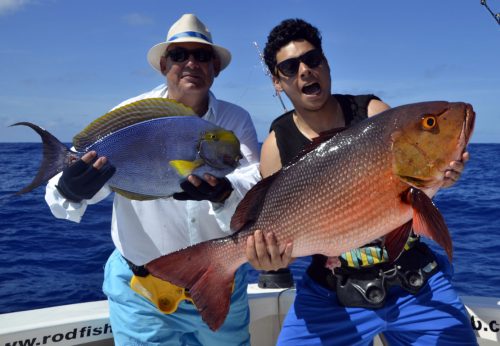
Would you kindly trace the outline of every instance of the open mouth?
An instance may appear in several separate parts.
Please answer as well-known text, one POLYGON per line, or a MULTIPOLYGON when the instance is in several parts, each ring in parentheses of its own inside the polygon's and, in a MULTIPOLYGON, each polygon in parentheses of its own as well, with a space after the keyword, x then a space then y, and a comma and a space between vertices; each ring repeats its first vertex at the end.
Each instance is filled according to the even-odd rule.
POLYGON ((321 92, 321 88, 318 82, 304 86, 302 89, 302 93, 306 94, 307 95, 317 95, 321 92))

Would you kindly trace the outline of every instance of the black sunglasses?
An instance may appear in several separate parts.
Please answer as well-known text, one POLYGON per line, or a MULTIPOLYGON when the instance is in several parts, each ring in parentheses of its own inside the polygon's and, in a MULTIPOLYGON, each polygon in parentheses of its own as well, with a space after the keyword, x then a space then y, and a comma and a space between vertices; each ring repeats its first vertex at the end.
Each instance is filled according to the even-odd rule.
POLYGON ((314 49, 305 53, 298 57, 287 59, 281 62, 276 65, 277 70, 287 77, 292 77, 296 75, 298 71, 301 62, 305 63, 309 68, 315 68, 319 66, 323 60, 323 52, 319 49, 314 49))
POLYGON ((181 47, 177 47, 168 51, 165 55, 166 57, 170 57, 173 62, 179 63, 184 62, 189 59, 189 56, 193 56, 197 62, 208 62, 212 60, 214 56, 213 51, 208 49, 203 48, 199 48, 191 50, 181 47))

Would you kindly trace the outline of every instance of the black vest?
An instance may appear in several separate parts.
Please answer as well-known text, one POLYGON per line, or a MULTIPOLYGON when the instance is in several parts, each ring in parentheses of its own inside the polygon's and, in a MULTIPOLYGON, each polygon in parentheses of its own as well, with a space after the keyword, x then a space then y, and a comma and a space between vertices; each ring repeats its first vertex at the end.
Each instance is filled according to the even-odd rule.
MULTIPOLYGON (((293 120, 293 115, 294 109, 276 118, 271 125, 271 130, 275 132, 276 139, 282 166, 285 166, 293 160, 311 141, 300 132, 293 120)), ((334 94, 341 107, 345 120, 346 127, 351 126, 367 118, 367 110, 368 104, 372 99, 381 100, 373 95, 350 95, 334 94)), ((322 255, 312 255, 311 267, 320 271, 324 271, 327 257, 322 255)))

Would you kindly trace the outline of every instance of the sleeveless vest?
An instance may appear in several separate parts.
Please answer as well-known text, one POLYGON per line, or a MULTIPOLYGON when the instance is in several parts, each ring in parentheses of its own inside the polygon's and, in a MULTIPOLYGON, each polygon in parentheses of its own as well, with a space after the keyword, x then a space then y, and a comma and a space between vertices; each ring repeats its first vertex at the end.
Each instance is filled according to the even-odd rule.
MULTIPOLYGON (((271 125, 271 130, 275 132, 276 139, 282 166, 285 166, 293 160, 311 141, 300 132, 293 120, 293 115, 294 109, 276 118, 271 125)), ((345 119, 346 128, 351 126, 367 118, 367 110, 368 104, 372 99, 381 100, 374 95, 350 95, 334 94, 341 107, 345 119)), ((339 257, 341 264, 353 267, 360 267, 364 264, 375 264, 387 259, 386 251, 382 251, 380 239, 366 246, 343 254, 339 257)), ((327 257, 323 255, 313 255, 310 269, 324 271, 327 260, 327 257)))

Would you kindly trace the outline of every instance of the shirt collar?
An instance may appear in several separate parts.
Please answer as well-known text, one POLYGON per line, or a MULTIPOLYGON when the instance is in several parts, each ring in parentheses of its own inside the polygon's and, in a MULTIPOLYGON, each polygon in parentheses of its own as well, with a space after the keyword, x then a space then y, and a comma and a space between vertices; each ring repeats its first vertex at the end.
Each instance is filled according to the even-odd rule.
POLYGON ((208 110, 202 118, 203 118, 208 121, 215 122, 215 118, 217 113, 217 100, 211 91, 209 91, 209 97, 208 110))
MULTIPOLYGON (((214 95, 210 90, 209 93, 209 98, 208 109, 206 113, 202 116, 202 118, 208 121, 214 122, 217 112, 218 104, 217 100, 214 95)), ((159 86, 154 90, 158 90, 160 93, 160 97, 168 98, 168 87, 165 83, 164 85, 159 86)))

